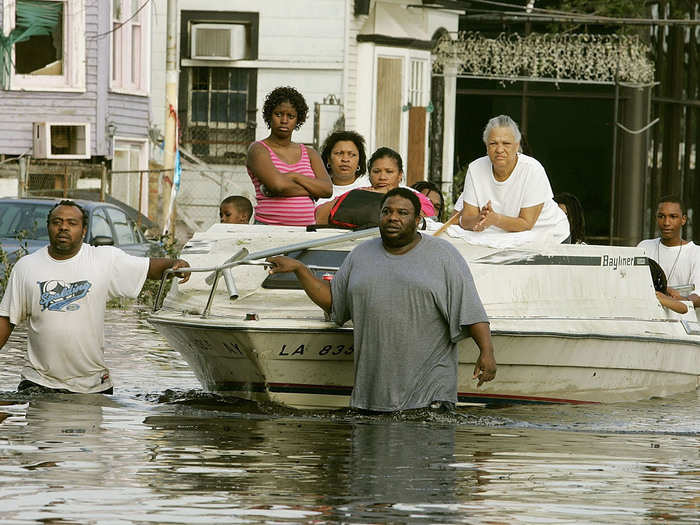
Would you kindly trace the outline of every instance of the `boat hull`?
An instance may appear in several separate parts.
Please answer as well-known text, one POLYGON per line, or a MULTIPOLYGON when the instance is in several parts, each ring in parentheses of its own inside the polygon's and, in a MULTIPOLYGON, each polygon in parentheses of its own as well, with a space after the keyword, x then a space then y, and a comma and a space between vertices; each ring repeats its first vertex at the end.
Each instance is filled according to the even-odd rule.
MULTIPOLYGON (((539 246, 491 247, 470 244, 450 229, 444 237, 467 261, 479 295, 489 319, 498 369, 495 380, 478 387, 472 376, 479 351, 469 337, 459 343, 459 401, 467 403, 558 402, 577 403, 624 402, 696 390, 700 376, 700 318, 690 302, 686 315, 666 310, 656 297, 647 260, 639 248, 605 246, 548 244, 539 246)), ((310 232, 294 227, 242 225, 215 225, 206 232, 198 233, 181 253, 192 266, 193 275, 185 285, 175 283, 150 321, 186 359, 206 390, 302 408, 338 408, 347 406, 354 381, 352 327, 339 327, 324 319, 322 310, 311 301, 293 275, 270 275, 262 261, 271 255, 283 253, 303 258, 321 277, 363 241, 358 236, 378 235, 377 231, 350 232, 310 232), (212 273, 212 265, 232 265, 217 282, 212 273)), ((396 311, 387 311, 388 324, 396 311)))
MULTIPOLYGON (((558 333, 550 327, 546 332, 537 325, 526 331, 508 329, 508 322, 492 321, 492 334, 497 352, 498 380, 478 387, 472 376, 478 351, 470 338, 459 343, 459 367, 458 400, 463 403, 588 403, 633 401, 657 396, 661 397, 696 390, 700 374, 700 344, 691 344, 681 339, 674 341, 673 335, 635 337, 601 333, 582 333, 569 323, 565 332, 558 333)), ((309 321, 306 328, 299 323, 280 323, 207 321, 199 318, 188 319, 163 313, 151 317, 151 321, 188 363, 206 390, 263 402, 273 402, 304 409, 330 409, 347 407, 354 380, 352 328, 340 328, 321 321, 309 321)))

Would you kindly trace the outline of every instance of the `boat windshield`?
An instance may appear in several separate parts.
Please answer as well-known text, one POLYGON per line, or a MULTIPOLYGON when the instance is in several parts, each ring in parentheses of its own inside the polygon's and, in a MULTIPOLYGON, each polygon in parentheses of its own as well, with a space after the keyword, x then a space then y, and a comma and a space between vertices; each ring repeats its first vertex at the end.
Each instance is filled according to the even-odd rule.
POLYGON ((9 202, 0 203, 0 237, 5 238, 15 238, 20 237, 25 239, 38 240, 49 240, 47 228, 47 218, 53 204, 45 204, 9 202))
MULTIPOLYGON (((304 250, 302 251, 290 252, 288 256, 299 260, 308 266, 317 266, 339 268, 350 251, 322 250, 304 250)), ((273 289, 304 289, 294 273, 286 273, 284 274, 271 274, 262 283, 262 288, 273 289)), ((327 270, 312 270, 315 275, 320 278, 327 274, 335 275, 335 271, 327 270)))

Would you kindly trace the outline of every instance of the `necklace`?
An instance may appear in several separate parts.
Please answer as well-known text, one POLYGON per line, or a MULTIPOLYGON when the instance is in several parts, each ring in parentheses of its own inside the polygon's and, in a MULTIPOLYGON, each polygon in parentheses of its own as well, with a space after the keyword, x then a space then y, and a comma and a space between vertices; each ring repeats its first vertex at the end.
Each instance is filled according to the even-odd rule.
MULTIPOLYGON (((681 238, 681 243, 677 254, 675 260, 667 277, 667 282, 670 283, 671 281, 671 277, 674 271, 679 260, 680 255, 683 248, 683 243, 681 238)), ((661 267, 660 252, 661 238, 659 238, 657 246, 657 261, 661 267)))

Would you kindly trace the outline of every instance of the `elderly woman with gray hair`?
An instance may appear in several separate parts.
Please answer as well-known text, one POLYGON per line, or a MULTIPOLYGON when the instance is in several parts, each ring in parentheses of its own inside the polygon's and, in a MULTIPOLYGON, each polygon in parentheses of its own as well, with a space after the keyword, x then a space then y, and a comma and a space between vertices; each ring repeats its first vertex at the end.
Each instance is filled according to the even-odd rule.
POLYGON ((463 229, 478 232, 488 230, 494 232, 524 232, 529 230, 547 228, 547 232, 555 242, 566 242, 569 236, 569 226, 566 216, 554 201, 550 182, 542 165, 535 159, 520 152, 521 133, 516 123, 508 115, 500 115, 489 120, 483 132, 483 139, 488 154, 470 163, 466 174, 463 192, 455 205, 455 211, 460 212, 459 223, 463 229))

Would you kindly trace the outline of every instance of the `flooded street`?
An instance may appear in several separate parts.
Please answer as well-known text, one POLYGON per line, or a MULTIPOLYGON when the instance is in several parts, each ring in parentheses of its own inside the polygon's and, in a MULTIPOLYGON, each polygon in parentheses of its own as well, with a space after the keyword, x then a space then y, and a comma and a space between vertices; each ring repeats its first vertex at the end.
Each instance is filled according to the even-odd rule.
POLYGON ((427 421, 352 416, 345 412, 304 412, 221 399, 203 392, 185 363, 146 322, 146 312, 111 310, 107 314, 106 338, 107 358, 115 384, 115 395, 45 395, 21 396, 15 393, 25 341, 23 326, 17 328, 3 351, 0 377, 0 514, 3 523, 216 523, 291 522, 558 523, 599 523, 700 522, 700 396, 696 393, 629 404, 515 406, 497 409, 462 408, 456 416, 433 416, 427 421))

